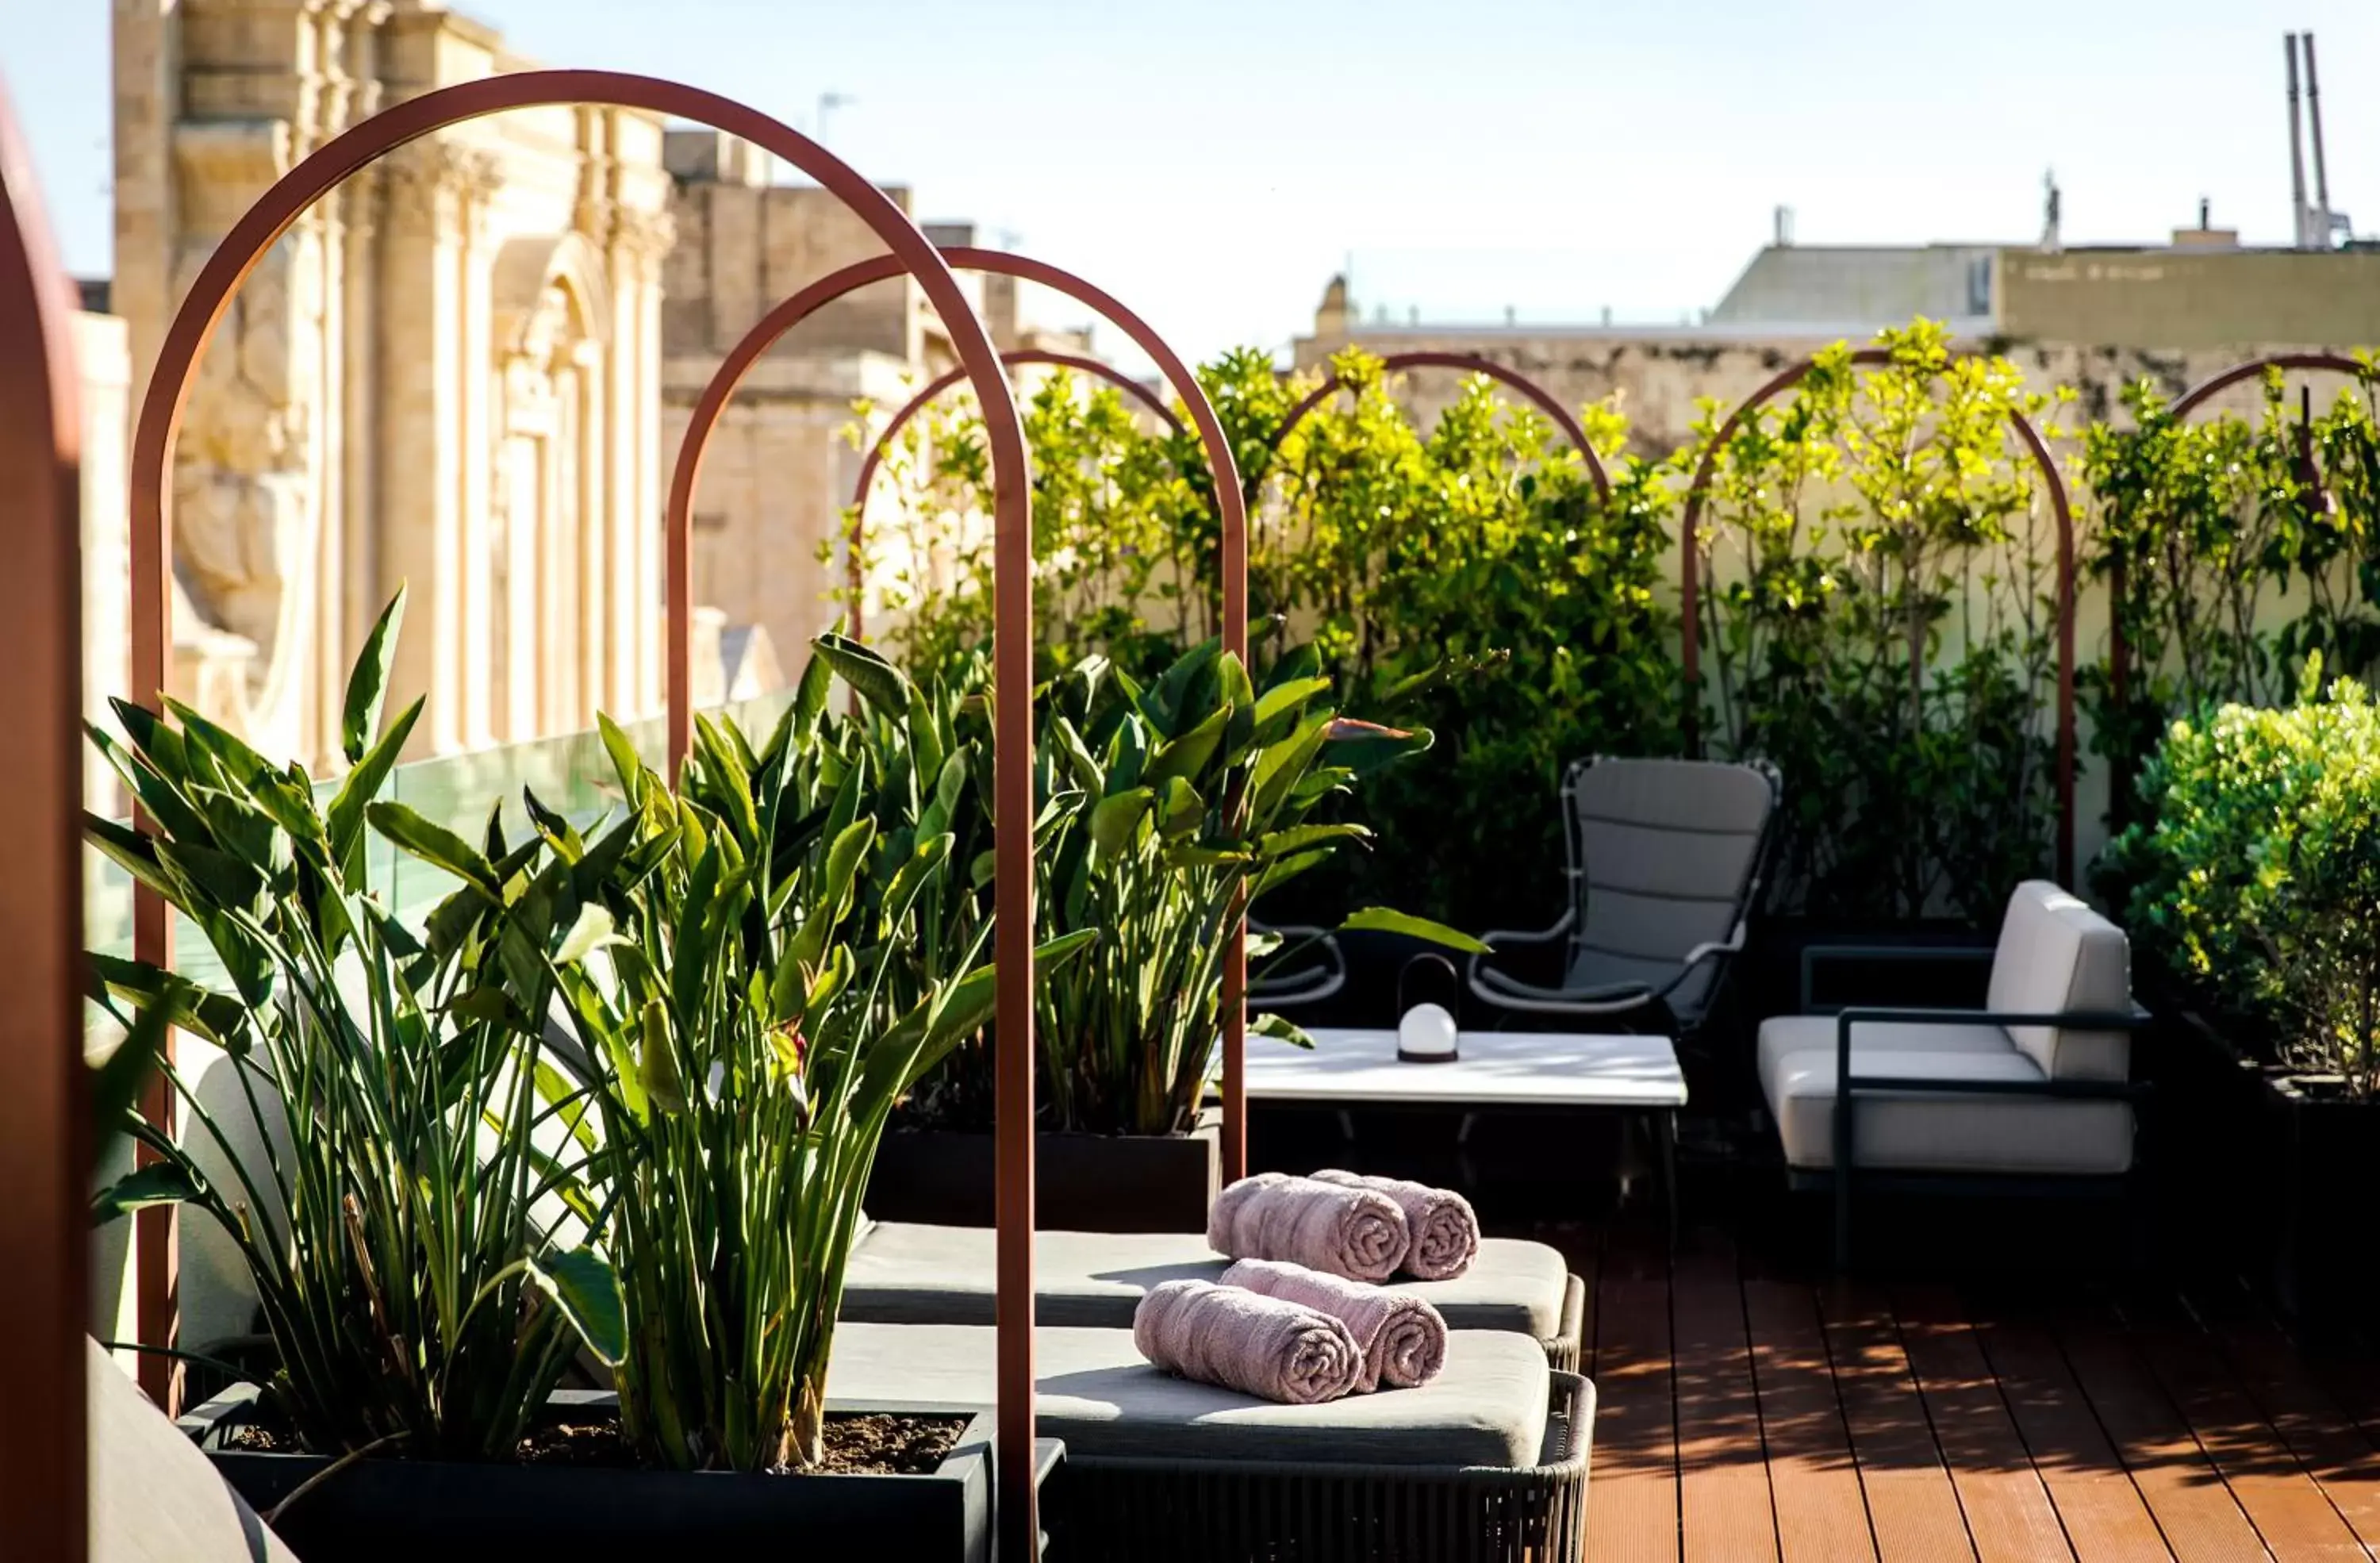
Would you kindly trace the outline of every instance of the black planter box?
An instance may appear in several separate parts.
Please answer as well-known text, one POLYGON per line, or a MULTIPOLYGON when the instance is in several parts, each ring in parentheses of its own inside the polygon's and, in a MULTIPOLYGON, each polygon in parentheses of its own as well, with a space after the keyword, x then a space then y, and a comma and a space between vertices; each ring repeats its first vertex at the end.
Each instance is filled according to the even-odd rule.
POLYGON ((2369 1190, 2380 1184, 2380 1102, 2350 1100, 2334 1079, 2291 1075, 2266 1062, 2260 1037, 2232 1036, 2250 1023, 2215 1021, 2195 1009, 2162 1006, 2146 1060, 2155 1089, 2150 1122, 2160 1203, 2168 1217, 2168 1247, 2184 1271, 2215 1268, 2258 1277, 2298 1333, 2310 1341, 2330 1342, 2374 1327, 2371 1299, 2380 1288, 2380 1252, 2369 1238, 2369 1190))
MULTIPOLYGON (((273 1528, 307 1563, 514 1563, 549 1557, 577 1563, 652 1563, 652 1559, 809 1555, 990 1563, 993 1554, 992 1418, 976 1415, 935 1473, 911 1475, 771 1475, 363 1459, 354 1461, 293 1504, 273 1528)), ((211 1446, 252 1412, 253 1391, 244 1386, 179 1419, 229 1484, 259 1512, 268 1511, 331 1462, 320 1457, 226 1450, 211 1446)), ((1043 1440, 1037 1480, 1045 1483, 1063 1454, 1054 1440, 1043 1440)), ((564 1391, 555 1401, 608 1405, 613 1397, 592 1391, 564 1391)))
POLYGON ((2374 1243, 2371 1223, 2371 1191, 2380 1184, 2380 1102, 2349 1099, 2336 1078, 2273 1076, 2263 1082, 2267 1171, 2273 1181, 2267 1217, 2274 1242, 2271 1276, 2276 1301, 2305 1339, 2326 1343, 2374 1327, 2373 1298, 2380 1288, 2380 1248, 2374 1243))
MULTIPOLYGON (((1203 1232, 1220 1184, 1220 1122, 1209 1112, 1188 1135, 1157 1136, 1043 1133, 1037 1142, 1037 1227, 1043 1230, 1110 1232, 1203 1232)), ((962 1226, 995 1226, 995 1142, 990 1133, 929 1130, 889 1132, 880 1144, 864 1206, 873 1219, 962 1226)))

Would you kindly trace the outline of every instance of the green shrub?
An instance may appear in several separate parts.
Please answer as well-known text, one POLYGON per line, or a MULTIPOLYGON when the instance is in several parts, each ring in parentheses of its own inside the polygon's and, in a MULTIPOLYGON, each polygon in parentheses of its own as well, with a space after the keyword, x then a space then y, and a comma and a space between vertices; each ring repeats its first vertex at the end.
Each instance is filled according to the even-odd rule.
MULTIPOLYGON (((2038 417, 2047 406, 2006 358, 1953 355, 1944 328, 1924 321, 1879 337, 1890 361, 1861 370, 1844 345, 1823 352, 1790 399, 1748 415, 1721 449, 1699 535, 1707 724, 1721 755, 1770 759, 1783 775, 1785 803, 1770 904, 1834 918, 1903 920, 1948 911, 1987 922, 2017 881, 2045 867, 2050 837, 2056 546, 2047 506, 2011 426, 2014 414, 2038 417)), ((1701 458, 1727 409, 1706 403, 1698 443, 1679 456, 1681 470, 1701 458)))
POLYGON ((2225 700, 2270 705, 2288 698, 2294 671, 2317 652, 2333 672, 2367 678, 2380 663, 2380 436, 2373 405, 2380 370, 2369 371, 2301 425, 2289 405, 2281 370, 2264 376, 2262 409, 2254 418, 2207 409, 2179 419, 2153 382, 2138 382, 2121 394, 2130 426, 2095 424, 2085 432, 2082 464, 2093 512, 2081 564, 2110 591, 2110 611, 2131 648, 2125 682, 2119 691, 2110 660, 2083 671, 2080 690, 2095 748, 2110 761, 2110 824, 2119 830, 2137 817, 2140 801, 2131 783, 2173 717, 2202 712, 2225 700))
POLYGON ((2148 815, 2111 844, 2110 861, 2131 887, 2129 920, 2143 954, 2195 986, 2220 1009, 2262 1020, 2271 1035, 2275 1061, 2291 1070, 2340 1075, 2361 1096, 2380 1091, 2380 711, 2362 685, 2340 678, 2323 690, 2319 657, 2309 660, 2296 704, 2277 709, 2228 704, 2204 720, 2174 722, 2144 771, 2141 793, 2148 815))

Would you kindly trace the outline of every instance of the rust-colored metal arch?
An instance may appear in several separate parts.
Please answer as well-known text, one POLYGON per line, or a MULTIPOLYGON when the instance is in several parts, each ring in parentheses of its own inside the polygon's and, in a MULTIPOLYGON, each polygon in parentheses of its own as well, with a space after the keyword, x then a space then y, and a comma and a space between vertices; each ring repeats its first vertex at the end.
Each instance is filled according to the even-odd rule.
MULTIPOLYGON (((2055 866, 2061 884, 2073 881, 2075 747, 2075 560, 2072 519, 2068 490, 2045 441, 2030 418, 2019 411, 2010 413, 2010 422, 2046 485, 2058 532, 2057 636, 2058 648, 2055 789, 2058 811, 2055 866)), ((1698 527, 1701 513, 1720 454, 1745 418, 1775 397, 1799 384, 1817 364, 1807 357, 1779 371, 1732 409, 1703 453, 1686 498, 1681 524, 1682 672, 1684 687, 1683 730, 1687 755, 1700 753, 1698 527)), ((1851 354, 1852 366, 1873 366, 1890 362, 1889 350, 1872 346, 1851 354)))
MULTIPOLYGON (((995 473, 996 701, 997 1020, 1003 1036, 1032 1037, 1033 764, 1029 490, 1022 423, 990 336, 940 254, 897 206, 855 169, 782 122, 733 100, 680 83, 618 72, 559 70, 515 72, 429 91, 382 112, 334 137, 282 176, 239 218, 201 270, 166 332, 136 430, 130 470, 133 690, 153 710, 165 685, 170 627, 171 501, 168 461, 197 364, 239 284, 310 205, 363 165, 422 135, 508 109, 597 103, 698 121, 750 141, 799 168, 866 221, 892 252, 886 265, 914 273, 943 321, 982 406, 995 473)), ((1000 1528, 1011 1557, 1031 1557, 1038 1534, 1033 1483, 1032 1297, 1033 1050, 1028 1044, 1002 1067, 998 1085, 1002 1309, 999 1353, 1000 1528)), ((667 606, 672 730, 687 721, 689 609, 682 529, 672 537, 667 606)), ((162 899, 136 891, 135 952, 161 963, 171 961, 170 927, 162 899)), ((170 1344, 176 1322, 171 1290, 151 1297, 144 1270, 140 1336, 151 1344, 170 1344)))
POLYGON ((79 389, 69 334, 73 296, 52 245, 29 153, 0 89, 0 522, 9 540, 9 569, 0 573, 0 724, 13 748, 0 777, 0 809, 20 826, 0 891, 0 943, 6 981, 0 984, 0 1379, 10 1385, 11 1413, 0 1429, 0 1529, 14 1555, 78 1563, 87 1552, 86 1375, 90 1254, 86 1202, 91 1166, 81 996, 80 501, 79 389))
MULTIPOLYGON (((1432 350, 1420 350, 1385 356, 1380 361, 1385 373, 1422 368, 1446 368, 1485 375, 1519 393, 1548 418, 1580 454, 1601 500, 1609 501, 1610 489, 1608 474, 1576 418, 1553 395, 1520 371, 1478 355, 1432 350)), ((1325 400, 1345 386, 1342 379, 1333 371, 1316 388, 1293 406, 1267 442, 1274 448, 1325 400)))
MULTIPOLYGON (((1247 512, 1230 441, 1191 369, 1143 319, 1098 286, 1056 266, 1011 252, 954 245, 940 252, 952 267, 1007 275, 1062 292, 1119 327, 1155 363, 1190 415, 1209 464, 1218 500, 1221 544, 1222 645, 1244 660, 1247 654, 1247 512)), ((772 309, 737 342, 704 389, 690 416, 673 476, 665 518, 674 583, 677 582, 690 535, 693 497, 708 442, 743 376, 775 342, 823 305, 896 273, 888 257, 861 260, 812 283, 772 309)), ((1228 1180, 1245 1174, 1245 923, 1240 918, 1225 960, 1221 1047, 1222 1174, 1228 1180)), ((1008 631, 1008 597, 1000 599, 1000 632, 1008 631)), ((1028 620, 1024 676, 1029 681, 1031 655, 1028 620)), ((673 733, 672 764, 683 752, 679 736, 673 733)), ((1032 818, 1029 799, 1010 818, 1032 818)), ((1002 1205, 1001 1231, 1005 1243, 1009 1214, 1002 1205)), ((1016 1225, 1030 1232, 1029 1206, 1016 1225)), ((1003 1010, 1001 1036, 1031 1035, 1008 1030, 1003 1010)), ((1002 1048, 1003 1060, 1031 1052, 1002 1048)), ((1005 1123, 1006 1097, 999 1108, 1005 1123)))
MULTIPOLYGON (((964 377, 964 370, 953 368, 929 382, 895 412, 866 453, 849 502, 856 516, 845 576, 850 598, 850 621, 854 636, 865 635, 862 593, 864 583, 863 529, 864 510, 883 457, 901 430, 927 406, 964 377)), ((1102 379, 1137 399, 1179 435, 1185 431, 1181 420, 1155 392, 1110 363, 1086 356, 1039 349, 1015 349, 1001 354, 1006 366, 1044 365, 1068 369, 1102 379)))
MULTIPOLYGON (((2373 371, 2353 358, 2325 350, 2266 355, 2234 364, 2191 387, 2170 406, 2169 412, 2176 419, 2186 418, 2218 394, 2270 370, 2307 372, 2336 372, 2367 380, 2373 371)), ((2129 686, 2130 645, 2121 611, 2110 613, 2108 677, 2111 694, 2119 706, 2125 700, 2129 686)), ((2109 591, 2116 604, 2122 604, 2128 590, 2128 571, 2120 558, 2109 569, 2109 591)))

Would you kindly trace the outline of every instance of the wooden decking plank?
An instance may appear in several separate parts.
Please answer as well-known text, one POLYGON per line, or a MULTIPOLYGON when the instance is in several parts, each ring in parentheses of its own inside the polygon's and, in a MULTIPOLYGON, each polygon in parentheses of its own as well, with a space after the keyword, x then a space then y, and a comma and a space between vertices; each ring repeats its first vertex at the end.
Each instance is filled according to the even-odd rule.
POLYGON ((2070 1315, 2060 1321, 2057 1335, 2073 1375, 2180 1563, 2229 1563, 2269 1556, 2260 1536, 2187 1425, 2124 1339, 2104 1316, 2070 1315))
POLYGON ((1715 1233, 1700 1233, 1681 1252, 1672 1269, 1673 1368, 1682 1546, 1688 1563, 1762 1563, 1778 1558, 1778 1537, 1738 1267, 1732 1243, 1715 1233))
POLYGON ((1942 1287, 1925 1287, 1896 1294, 1892 1302, 1900 1339, 1968 1524, 1970 1538, 1982 1563, 2033 1563, 2074 1556, 2056 1509, 1956 1295, 1942 1287))
POLYGON ((1888 1308, 1872 1291, 1839 1282, 1817 1290, 1828 1344, 1878 1553, 1884 1563, 1931 1563, 1976 1557, 1960 1500, 1937 1442, 1888 1308))
POLYGON ((2233 1376, 2209 1335, 2178 1308, 2137 1307, 2127 1319, 2134 1342, 2269 1549, 2281 1558, 2365 1558, 2367 1555, 2338 1508, 2233 1376))
POLYGON ((1755 1389, 1767 1448, 1779 1551, 1784 1563, 1842 1563, 1876 1557, 1874 1540, 1842 1408, 1837 1394, 1817 1306, 1810 1288, 1791 1282, 1755 1278, 1742 1284, 1755 1389))
POLYGON ((1615 1232, 1606 1244, 1596 1282, 1594 1349, 1598 1401, 1587 1545, 1590 1559, 1676 1563, 1680 1556, 1679 1496, 1671 1364, 1670 1299, 1666 1256, 1625 1233, 1615 1232))
POLYGON ((1976 1324, 1977 1342, 2081 1563, 2163 1563, 2174 1557, 2143 1496, 2121 1462, 2050 1335, 2036 1327, 1987 1318, 1976 1324))
POLYGON ((2301 1358, 2260 1303, 2235 1289, 2196 1291, 2192 1296, 2192 1310, 2252 1402, 2314 1481, 2367 1550, 2380 1549, 2380 1443, 2356 1424, 2312 1366, 2301 1358))

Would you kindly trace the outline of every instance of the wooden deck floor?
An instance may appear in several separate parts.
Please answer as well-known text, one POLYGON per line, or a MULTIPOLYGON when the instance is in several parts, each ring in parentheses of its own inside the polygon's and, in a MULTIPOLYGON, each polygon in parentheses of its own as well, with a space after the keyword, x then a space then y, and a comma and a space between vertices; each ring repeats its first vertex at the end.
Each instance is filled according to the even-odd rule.
POLYGON ((2319 1363, 2301 1356, 2243 1292, 2136 1295, 2084 1287, 1983 1296, 1970 1287, 1782 1278, 1713 1232, 1692 1233, 1677 1249, 1624 1229, 1548 1231, 1592 1287, 1585 1358, 1599 1392, 1588 1556, 1598 1563, 1803 1563, 2073 1560, 2077 1563, 2380 1558, 2380 1377, 2369 1360, 2319 1363))

